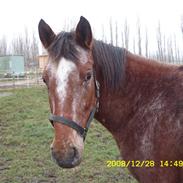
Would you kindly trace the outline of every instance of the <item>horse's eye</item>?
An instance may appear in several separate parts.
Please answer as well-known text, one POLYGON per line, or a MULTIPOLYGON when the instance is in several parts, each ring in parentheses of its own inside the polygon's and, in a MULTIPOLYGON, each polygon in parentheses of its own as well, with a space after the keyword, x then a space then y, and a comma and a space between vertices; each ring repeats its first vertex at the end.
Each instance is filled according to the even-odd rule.
POLYGON ((89 81, 92 77, 92 73, 90 72, 88 72, 85 77, 85 81, 89 81))

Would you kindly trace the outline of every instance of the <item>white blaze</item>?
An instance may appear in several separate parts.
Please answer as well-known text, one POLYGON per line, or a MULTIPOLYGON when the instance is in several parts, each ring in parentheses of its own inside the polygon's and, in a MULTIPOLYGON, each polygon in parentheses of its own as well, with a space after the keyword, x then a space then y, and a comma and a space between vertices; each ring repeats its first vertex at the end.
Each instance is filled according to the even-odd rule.
POLYGON ((61 101, 60 101, 63 105, 64 103, 64 101, 67 94, 68 83, 70 74, 75 71, 77 70, 77 68, 75 64, 75 63, 72 62, 67 60, 64 58, 62 58, 59 62, 58 67, 56 73, 57 92, 61 101))
MULTIPOLYGON (((79 74, 78 70, 75 63, 64 58, 62 58, 59 62, 58 67, 56 71, 56 80, 57 88, 56 88, 59 98, 61 105, 64 105, 64 102, 67 95, 69 80, 69 76, 75 72, 75 76, 74 76, 76 81, 77 81, 79 74)), ((79 149, 82 153, 83 147, 83 140, 81 136, 74 130, 70 137, 71 140, 73 144, 75 144, 78 148, 79 146, 79 149)), ((72 120, 76 121, 76 115, 77 117, 76 110, 77 105, 76 100, 78 99, 74 99, 74 101, 71 105, 72 110, 71 110, 73 114, 72 115, 72 120)), ((74 98, 76 95, 77 94, 73 94, 74 98)), ((61 114, 59 115, 63 115, 65 114, 61 114)))

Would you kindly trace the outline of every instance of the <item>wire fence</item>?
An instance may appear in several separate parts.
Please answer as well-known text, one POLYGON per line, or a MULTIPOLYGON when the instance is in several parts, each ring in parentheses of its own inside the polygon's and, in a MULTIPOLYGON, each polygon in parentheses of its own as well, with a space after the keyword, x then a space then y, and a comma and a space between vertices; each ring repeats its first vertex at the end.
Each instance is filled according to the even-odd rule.
POLYGON ((20 74, 19 75, 15 74, 10 74, 5 71, 1 71, 1 73, 5 73, 0 75, 0 89, 14 88, 29 87, 35 86, 39 86, 44 84, 42 80, 42 70, 38 69, 33 69, 35 70, 30 70, 20 74))

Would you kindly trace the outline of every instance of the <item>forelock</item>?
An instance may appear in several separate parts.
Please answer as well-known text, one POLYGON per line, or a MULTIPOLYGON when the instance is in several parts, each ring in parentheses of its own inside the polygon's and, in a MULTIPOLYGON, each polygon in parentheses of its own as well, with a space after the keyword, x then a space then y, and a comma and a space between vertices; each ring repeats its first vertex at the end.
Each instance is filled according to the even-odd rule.
POLYGON ((48 51, 50 57, 56 61, 58 61, 63 57, 68 60, 75 61, 79 60, 79 53, 76 47, 77 45, 75 40, 75 36, 74 32, 60 32, 55 38, 52 44, 49 46, 48 51))

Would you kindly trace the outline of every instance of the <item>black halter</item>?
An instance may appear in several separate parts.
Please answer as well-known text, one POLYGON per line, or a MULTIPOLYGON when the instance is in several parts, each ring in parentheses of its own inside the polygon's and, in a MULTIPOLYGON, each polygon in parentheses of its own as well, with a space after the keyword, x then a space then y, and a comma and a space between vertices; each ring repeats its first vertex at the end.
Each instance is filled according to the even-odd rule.
POLYGON ((83 140, 85 140, 87 132, 89 128, 90 124, 92 121, 94 117, 96 111, 98 110, 99 106, 99 99, 100 95, 99 88, 100 88, 99 83, 96 79, 96 75, 94 71, 93 74, 95 87, 96 103, 96 104, 90 113, 90 114, 87 121, 86 127, 84 128, 79 125, 75 122, 71 120, 66 118, 63 116, 59 116, 52 114, 50 115, 49 119, 52 124, 55 122, 58 122, 68 126, 72 128, 78 132, 83 138, 83 140))

